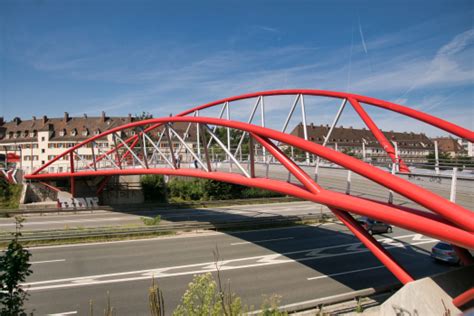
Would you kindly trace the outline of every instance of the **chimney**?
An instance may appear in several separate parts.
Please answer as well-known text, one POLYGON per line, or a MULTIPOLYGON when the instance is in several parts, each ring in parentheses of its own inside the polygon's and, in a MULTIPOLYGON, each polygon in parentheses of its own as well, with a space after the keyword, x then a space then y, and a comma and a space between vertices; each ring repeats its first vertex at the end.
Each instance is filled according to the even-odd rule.
POLYGON ((106 118, 106 114, 105 111, 102 111, 101 114, 101 121, 104 122, 105 122, 106 118))
POLYGON ((32 120, 35 121, 36 121, 36 116, 32 116, 32 120))
POLYGON ((3 125, 5 123, 3 115, 1 118, 0 116, 0 125, 3 125))
POLYGON ((48 117, 45 115, 43 115, 42 120, 43 124, 46 124, 47 120, 48 122, 48 117))
POLYGON ((12 120, 17 124, 15 125, 19 125, 21 123, 21 119, 18 117, 16 117, 12 120))
POLYGON ((132 114, 129 113, 128 116, 128 121, 131 122, 132 120, 132 114))
POLYGON ((69 120, 69 116, 68 112, 64 112, 64 121, 67 123, 69 120))
POLYGON ((86 113, 84 113, 84 118, 87 119, 88 117, 86 113))
POLYGON ((314 127, 314 123, 311 123, 310 125, 312 129, 316 128, 314 127))

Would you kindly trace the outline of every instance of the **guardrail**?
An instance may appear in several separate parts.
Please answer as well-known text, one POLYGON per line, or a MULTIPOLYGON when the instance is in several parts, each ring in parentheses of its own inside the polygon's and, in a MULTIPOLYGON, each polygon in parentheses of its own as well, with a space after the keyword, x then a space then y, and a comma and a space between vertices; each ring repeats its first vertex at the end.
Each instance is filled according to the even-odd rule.
POLYGON ((114 205, 104 205, 96 207, 82 208, 64 208, 50 207, 32 208, 14 209, 16 210, 8 209, 0 209, 0 214, 18 215, 27 214, 38 214, 38 215, 50 213, 68 213, 87 212, 105 210, 103 211, 124 210, 129 210, 131 209, 139 211, 143 211, 152 208, 155 210, 164 208, 177 209, 187 208, 206 207, 219 206, 223 204, 228 205, 240 205, 260 203, 260 204, 271 203, 286 202, 301 201, 301 199, 290 197, 273 197, 271 198, 237 199, 225 200, 199 201, 194 201, 174 203, 150 203, 136 204, 114 205))
MULTIPOLYGON (((127 228, 98 228, 76 229, 45 231, 31 231, 23 232, 19 240, 24 241, 66 240, 71 239, 99 237, 108 237, 125 236, 182 231, 203 230, 221 230, 245 228, 247 229, 269 226, 275 226, 295 223, 299 221, 319 220, 333 218, 328 214, 322 213, 313 215, 291 216, 284 217, 282 216, 272 216, 256 219, 255 218, 229 222, 206 222, 202 223, 194 222, 188 222, 173 224, 127 228)), ((11 233, 0 233, 0 242, 7 242, 12 239, 11 233)))

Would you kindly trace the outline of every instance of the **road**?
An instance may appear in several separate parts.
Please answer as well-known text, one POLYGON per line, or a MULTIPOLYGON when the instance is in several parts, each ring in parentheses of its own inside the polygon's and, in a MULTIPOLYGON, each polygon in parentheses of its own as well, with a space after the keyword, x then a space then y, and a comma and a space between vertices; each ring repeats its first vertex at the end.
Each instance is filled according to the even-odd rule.
MULTIPOLYGON (((46 230, 116 226, 130 226, 143 225, 141 217, 146 216, 150 217, 160 215, 164 223, 169 222, 195 221, 204 222, 247 220, 254 218, 258 218, 272 216, 292 216, 313 214, 330 211, 324 206, 308 202, 286 202, 284 203, 279 203, 248 205, 241 205, 200 209, 159 209, 135 212, 125 213, 125 211, 100 211, 71 214, 57 215, 28 215, 24 224, 24 230, 32 231, 37 230, 46 230)), ((14 218, 0 218, 0 230, 7 231, 15 231, 15 222, 14 218)))
MULTIPOLYGON (((33 273, 27 280, 31 296, 27 304, 28 311, 34 310, 37 315, 60 313, 88 315, 89 301, 93 300, 95 313, 102 313, 108 291, 117 315, 147 315, 147 292, 153 274, 164 293, 166 313, 169 316, 195 274, 215 271, 213 250, 218 249, 220 256, 220 266, 224 280, 229 280, 232 290, 242 297, 244 303, 258 309, 264 295, 278 294, 282 296, 281 304, 285 305, 348 292, 354 290, 395 283, 396 279, 338 222, 318 225, 229 233, 203 233, 199 235, 179 236, 152 239, 76 245, 50 246, 32 249, 33 273)), ((376 236, 404 266, 417 278, 447 270, 453 267, 432 262, 429 256, 429 251, 436 241, 414 233, 395 228, 393 233, 376 236)))

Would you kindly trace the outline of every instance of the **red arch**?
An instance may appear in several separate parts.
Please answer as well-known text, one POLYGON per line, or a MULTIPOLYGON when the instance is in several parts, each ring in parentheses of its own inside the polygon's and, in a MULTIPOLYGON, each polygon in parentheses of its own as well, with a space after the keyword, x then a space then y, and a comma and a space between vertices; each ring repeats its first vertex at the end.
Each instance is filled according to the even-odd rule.
MULTIPOLYGON (((389 253, 361 228, 348 212, 368 216, 430 236, 448 241, 457 246, 474 249, 474 213, 431 192, 352 157, 295 136, 250 124, 214 118, 186 116, 194 112, 226 102, 267 95, 299 94, 324 96, 338 98, 346 98, 355 108, 360 107, 359 101, 403 114, 425 122, 472 141, 474 139, 473 132, 433 116, 388 102, 351 94, 316 90, 279 90, 254 93, 221 100, 193 108, 174 117, 146 120, 127 124, 107 131, 91 138, 67 150, 25 178, 30 179, 50 179, 67 177, 71 178, 87 176, 104 176, 132 174, 163 174, 192 176, 263 188, 302 198, 311 201, 327 205, 376 256, 404 283, 411 281, 411 276, 396 263, 389 253), (173 122, 185 122, 223 126, 247 132, 263 146, 302 183, 303 187, 276 180, 249 178, 236 174, 179 169, 122 169, 116 170, 74 171, 74 162, 71 158, 71 172, 51 174, 44 173, 45 168, 61 158, 71 154, 77 149, 97 139, 122 130, 143 126, 146 133, 164 124, 173 122), (296 147, 344 167, 392 190, 425 207, 438 215, 422 211, 338 193, 321 188, 300 168, 276 147, 270 140, 296 147)), ((126 140, 133 147, 141 133, 126 140)), ((360 114, 364 115, 363 108, 360 114)))

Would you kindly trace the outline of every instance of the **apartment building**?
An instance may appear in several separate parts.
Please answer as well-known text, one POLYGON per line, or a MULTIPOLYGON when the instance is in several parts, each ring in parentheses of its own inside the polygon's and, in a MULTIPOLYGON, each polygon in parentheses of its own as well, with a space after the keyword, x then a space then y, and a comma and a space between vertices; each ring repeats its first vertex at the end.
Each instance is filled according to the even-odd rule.
MULTIPOLYGON (((334 128, 326 145, 339 151, 353 154, 361 158, 365 157, 369 161, 381 163, 390 163, 391 161, 389 157, 373 135, 370 130, 364 128, 360 129, 340 126, 334 128)), ((399 156, 407 163, 421 163, 426 162, 426 157, 429 153, 434 151, 434 144, 432 140, 423 133, 382 131, 386 138, 394 144, 397 148, 399 156)), ((307 126, 308 141, 309 140, 319 144, 323 143, 330 129, 330 125, 317 125, 311 124, 307 126)), ((303 125, 301 122, 293 129, 292 134, 304 138, 304 133, 303 125)))
MULTIPOLYGON (((81 117, 72 117, 66 112, 62 118, 49 118, 45 116, 38 118, 34 117, 26 121, 16 116, 12 121, 6 122, 0 117, 0 152, 4 158, 17 157, 9 162, 10 167, 13 162, 14 167, 21 169, 26 173, 30 173, 73 146, 93 136, 108 130, 133 121, 137 119, 130 115, 126 117, 108 117, 104 111, 99 117, 89 117, 85 115, 81 117)), ((93 161, 92 144, 78 149, 75 157, 77 165, 85 166, 93 161)), ((110 134, 108 137, 96 140, 94 147, 94 154, 98 155, 112 149, 117 142, 110 134)), ((64 172, 69 170, 70 166, 69 157, 65 157, 48 168, 50 172, 64 172)), ((190 130, 186 141, 188 146, 192 148, 195 146, 195 132, 190 130)), ((177 123, 173 128, 179 133, 183 134, 186 129, 185 123, 177 123)), ((123 132, 119 136, 124 139, 133 135, 138 131, 130 129, 123 132)), ((175 138, 172 141, 174 148, 179 148, 180 141, 175 138)), ((161 131, 157 130, 157 139, 161 131)), ((162 144, 163 149, 169 146, 162 144)))

